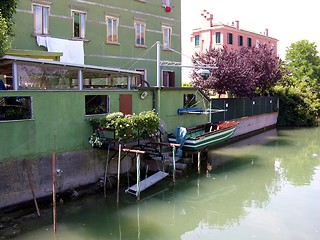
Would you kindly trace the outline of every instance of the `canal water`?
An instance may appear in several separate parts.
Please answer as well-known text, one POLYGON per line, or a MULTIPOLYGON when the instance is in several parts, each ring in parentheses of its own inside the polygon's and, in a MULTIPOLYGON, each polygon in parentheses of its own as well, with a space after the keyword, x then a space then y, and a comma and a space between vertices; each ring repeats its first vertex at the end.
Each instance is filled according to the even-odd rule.
MULTIPOLYGON (((119 207, 116 203, 116 193, 109 194, 105 200, 103 194, 90 196, 58 205, 57 214, 57 232, 56 239, 67 240, 133 239, 142 240, 172 240, 177 239, 188 240, 203 239, 207 240, 228 239, 279 239, 283 240, 320 239, 320 128, 307 128, 305 129, 291 129, 271 130, 222 148, 210 150, 208 154, 213 170, 207 175, 204 168, 199 177, 195 168, 189 176, 178 178, 174 186, 170 178, 162 181, 148 190, 142 192, 141 201, 137 203, 134 196, 121 191, 119 207)), ((31 240, 40 239, 53 239, 53 232, 51 211, 41 209, 43 216, 26 221, 19 235, 15 239, 31 240)))

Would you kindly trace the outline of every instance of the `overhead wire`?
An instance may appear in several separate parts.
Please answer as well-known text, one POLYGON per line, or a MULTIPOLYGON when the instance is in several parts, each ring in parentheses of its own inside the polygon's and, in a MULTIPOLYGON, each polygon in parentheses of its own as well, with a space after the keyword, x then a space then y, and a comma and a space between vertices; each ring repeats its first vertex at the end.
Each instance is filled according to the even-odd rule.
POLYGON ((127 63, 122 66, 122 68, 123 68, 129 64, 133 62, 133 64, 127 69, 130 69, 144 56, 150 51, 151 51, 156 44, 155 42, 153 45, 141 54, 136 58, 133 60, 127 62, 127 63))

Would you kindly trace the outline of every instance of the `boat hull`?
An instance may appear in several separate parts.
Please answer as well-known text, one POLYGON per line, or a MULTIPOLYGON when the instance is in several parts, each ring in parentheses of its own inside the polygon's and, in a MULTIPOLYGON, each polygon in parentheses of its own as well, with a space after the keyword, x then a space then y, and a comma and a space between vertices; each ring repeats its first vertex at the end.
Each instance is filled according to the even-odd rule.
MULTIPOLYGON (((210 132, 206 132, 205 134, 195 137, 191 137, 186 139, 182 148, 183 150, 188 151, 195 151, 224 142, 225 141, 231 137, 235 131, 238 124, 239 123, 237 123, 233 125, 223 129, 210 132)), ((176 143, 176 139, 173 135, 169 135, 169 142, 174 143, 176 143)))

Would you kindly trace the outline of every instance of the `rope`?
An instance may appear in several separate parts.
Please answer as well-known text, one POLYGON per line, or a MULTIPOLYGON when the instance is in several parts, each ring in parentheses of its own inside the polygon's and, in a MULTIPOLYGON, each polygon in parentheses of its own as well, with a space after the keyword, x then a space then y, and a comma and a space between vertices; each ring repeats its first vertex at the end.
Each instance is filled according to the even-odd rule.
POLYGON ((150 51, 151 51, 151 50, 156 44, 156 43, 154 44, 144 52, 136 58, 133 60, 129 61, 120 68, 125 68, 125 66, 126 66, 132 62, 134 63, 127 69, 131 69, 138 61, 137 59, 140 59, 144 56, 150 51))

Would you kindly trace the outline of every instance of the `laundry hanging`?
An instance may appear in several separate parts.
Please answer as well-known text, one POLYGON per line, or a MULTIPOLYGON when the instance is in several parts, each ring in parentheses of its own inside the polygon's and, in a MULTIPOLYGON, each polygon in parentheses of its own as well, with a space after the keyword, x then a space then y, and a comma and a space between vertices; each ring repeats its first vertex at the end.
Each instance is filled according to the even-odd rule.
POLYGON ((44 36, 37 36, 37 42, 38 46, 43 46, 47 48, 48 52, 62 52, 63 54, 64 55, 60 57, 60 62, 70 63, 75 64, 79 64, 83 65, 84 63, 84 52, 83 41, 77 41, 64 39, 48 37, 44 36))

